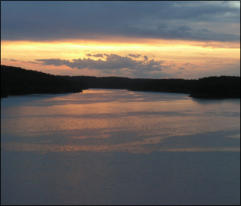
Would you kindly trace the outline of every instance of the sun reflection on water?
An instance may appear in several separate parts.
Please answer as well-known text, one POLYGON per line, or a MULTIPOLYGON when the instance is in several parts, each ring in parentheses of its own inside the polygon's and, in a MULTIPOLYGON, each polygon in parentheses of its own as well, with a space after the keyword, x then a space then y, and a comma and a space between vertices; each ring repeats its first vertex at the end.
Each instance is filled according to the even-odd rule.
POLYGON ((218 102, 210 104, 201 104, 186 96, 186 95, 162 93, 148 93, 119 90, 86 90, 82 93, 63 95, 53 95, 44 98, 40 96, 33 101, 27 101, 27 97, 11 97, 4 100, 2 107, 2 114, 1 131, 3 144, 2 148, 8 150, 46 152, 93 151, 101 152, 104 151, 118 151, 146 153, 156 151, 239 151, 240 131, 239 107, 240 103, 230 101, 218 102), (11 105, 9 102, 18 100, 22 98, 23 103, 11 105))

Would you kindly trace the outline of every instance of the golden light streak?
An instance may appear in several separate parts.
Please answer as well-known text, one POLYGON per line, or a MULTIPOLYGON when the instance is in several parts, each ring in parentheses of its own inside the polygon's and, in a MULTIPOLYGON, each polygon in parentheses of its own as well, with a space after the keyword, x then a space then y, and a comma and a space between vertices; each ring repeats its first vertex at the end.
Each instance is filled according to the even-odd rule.
POLYGON ((178 59, 193 58, 197 59, 208 58, 222 58, 239 59, 240 55, 240 48, 235 47, 230 48, 220 47, 206 46, 191 42, 184 42, 180 41, 175 44, 164 41, 160 41, 144 43, 136 43, 104 42, 88 41, 58 42, 40 42, 18 41, 2 41, 2 46, 1 50, 2 54, 2 58, 12 59, 25 60, 31 61, 35 59, 48 58, 72 59, 79 58, 85 58, 87 53, 106 53, 108 54, 113 53, 121 55, 127 55, 130 53, 136 53, 151 56, 157 59, 167 60, 168 59, 178 59))

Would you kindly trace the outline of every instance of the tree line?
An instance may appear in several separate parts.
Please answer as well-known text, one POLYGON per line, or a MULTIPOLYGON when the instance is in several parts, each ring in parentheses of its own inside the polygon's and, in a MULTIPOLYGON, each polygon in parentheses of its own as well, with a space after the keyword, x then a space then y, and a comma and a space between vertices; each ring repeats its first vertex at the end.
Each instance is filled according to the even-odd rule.
POLYGON ((96 88, 115 89, 124 89, 136 91, 146 91, 165 92, 186 93, 193 97, 200 98, 240 98, 240 77, 230 76, 209 77, 191 80, 179 79, 135 79, 120 77, 104 77, 82 76, 64 76, 47 74, 42 72, 28 70, 16 67, 1 65, 1 97, 5 97, 9 95, 35 94, 48 93, 80 92, 84 89, 96 88))

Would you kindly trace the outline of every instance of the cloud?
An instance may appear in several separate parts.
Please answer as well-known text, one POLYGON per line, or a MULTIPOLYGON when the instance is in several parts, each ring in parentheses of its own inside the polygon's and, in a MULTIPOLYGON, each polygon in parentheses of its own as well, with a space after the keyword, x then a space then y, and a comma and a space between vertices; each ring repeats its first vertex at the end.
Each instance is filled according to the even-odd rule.
MULTIPOLYGON (((101 70, 101 72, 106 73, 111 73, 120 74, 123 72, 127 72, 136 76, 147 76, 154 73, 160 75, 164 74, 163 69, 167 69, 168 67, 164 65, 164 61, 157 61, 153 59, 150 59, 146 58, 143 60, 136 60, 132 58, 124 56, 125 57, 114 54, 98 54, 98 56, 105 56, 105 60, 99 59, 97 60, 89 58, 82 58, 69 60, 57 59, 37 59, 36 61, 40 62, 44 65, 53 65, 58 66, 63 65, 67 66, 71 68, 80 69, 85 69, 85 68, 97 70, 101 70)), ((142 55, 138 55, 136 56, 140 56, 142 55)))
POLYGON ((239 41, 240 37, 240 2, 205 2, 201 1, 185 2, 180 1, 148 2, 53 2, 5 2, 2 2, 2 16, 1 34, 3 40, 45 40, 68 39, 98 39, 111 36, 119 36, 139 38, 153 38, 176 39, 207 41, 239 41))
POLYGON ((88 54, 90 53, 86 54, 86 56, 91 57, 105 57, 107 55, 105 54, 88 54))
POLYGON ((135 58, 138 58, 142 55, 136 54, 128 54, 128 56, 135 58))

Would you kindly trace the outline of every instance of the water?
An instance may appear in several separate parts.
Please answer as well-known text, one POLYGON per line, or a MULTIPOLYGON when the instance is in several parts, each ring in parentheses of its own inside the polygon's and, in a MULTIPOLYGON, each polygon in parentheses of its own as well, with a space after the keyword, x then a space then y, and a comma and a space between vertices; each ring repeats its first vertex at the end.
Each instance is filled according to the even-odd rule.
POLYGON ((201 100, 193 99, 183 94, 136 92, 121 90, 86 90, 82 93, 58 95, 34 95, 11 97, 1 100, 1 140, 2 151, 1 172, 2 204, 240 204, 240 100, 201 100))

